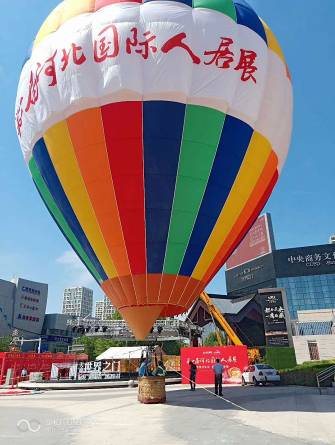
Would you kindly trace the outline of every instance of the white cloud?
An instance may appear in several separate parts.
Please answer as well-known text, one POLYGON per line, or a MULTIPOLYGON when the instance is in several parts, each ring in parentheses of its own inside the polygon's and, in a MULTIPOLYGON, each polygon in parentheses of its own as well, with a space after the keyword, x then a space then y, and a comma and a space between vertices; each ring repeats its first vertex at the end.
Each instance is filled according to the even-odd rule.
POLYGON ((64 266, 66 270, 71 276, 71 283, 68 284, 71 286, 86 286, 90 285, 95 282, 94 278, 92 276, 82 263, 76 254, 73 250, 66 250, 61 256, 56 259, 56 262, 64 266))

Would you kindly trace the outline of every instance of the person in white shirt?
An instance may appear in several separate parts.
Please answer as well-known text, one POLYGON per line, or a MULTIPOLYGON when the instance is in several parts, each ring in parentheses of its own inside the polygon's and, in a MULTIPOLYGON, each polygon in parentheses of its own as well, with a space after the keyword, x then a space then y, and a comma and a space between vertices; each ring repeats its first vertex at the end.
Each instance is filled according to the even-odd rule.
POLYGON ((215 378, 215 394, 221 396, 222 396, 222 375, 224 370, 224 366, 220 363, 220 359, 216 359, 216 363, 213 367, 214 374, 215 378))

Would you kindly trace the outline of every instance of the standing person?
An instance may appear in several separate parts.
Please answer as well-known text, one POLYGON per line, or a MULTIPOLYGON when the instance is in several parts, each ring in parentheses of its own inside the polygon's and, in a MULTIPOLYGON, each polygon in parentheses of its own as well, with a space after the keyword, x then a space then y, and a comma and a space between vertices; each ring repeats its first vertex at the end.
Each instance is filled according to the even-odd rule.
POLYGON ((224 366, 220 363, 220 359, 216 358, 216 363, 213 367, 214 374, 215 378, 215 394, 221 396, 222 396, 222 375, 224 370, 224 366))
POLYGON ((193 361, 190 361, 190 382, 191 390, 195 391, 196 381, 197 366, 196 365, 193 361))
POLYGON ((145 359, 141 364, 139 368, 139 369, 138 373, 139 377, 149 376, 150 375, 149 370, 150 361, 149 359, 145 359))
POLYGON ((26 380, 26 378, 28 374, 28 372, 26 368, 23 368, 21 372, 21 376, 22 380, 26 380))

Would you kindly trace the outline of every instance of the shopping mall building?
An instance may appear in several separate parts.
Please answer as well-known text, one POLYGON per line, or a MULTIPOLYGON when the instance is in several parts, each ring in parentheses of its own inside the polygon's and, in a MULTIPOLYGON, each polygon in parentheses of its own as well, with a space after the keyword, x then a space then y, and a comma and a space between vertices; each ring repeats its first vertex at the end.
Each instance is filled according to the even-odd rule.
MULTIPOLYGON (((227 295, 211 295, 213 302, 223 314, 243 342, 249 346, 294 346, 297 364, 308 360, 333 359, 335 355, 335 238, 331 236, 328 244, 276 250, 270 214, 264 214, 259 217, 246 236, 226 263, 226 275, 227 295)), ((197 324, 209 331, 213 320, 205 307, 199 299, 188 316, 197 324)))
POLYGON ((260 220, 257 230, 247 236, 227 263, 226 280, 228 297, 235 298, 251 294, 261 288, 284 288, 286 292, 288 308, 291 319, 296 319, 299 311, 325 309, 335 309, 335 244, 328 244, 277 250, 274 243, 270 215, 266 214, 261 217, 265 220, 260 220))

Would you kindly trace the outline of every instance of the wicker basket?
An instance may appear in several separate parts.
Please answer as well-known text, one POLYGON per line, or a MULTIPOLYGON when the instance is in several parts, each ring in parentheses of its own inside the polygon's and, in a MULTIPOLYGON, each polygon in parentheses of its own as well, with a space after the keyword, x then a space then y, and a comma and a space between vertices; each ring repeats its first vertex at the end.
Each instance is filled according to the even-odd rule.
POLYGON ((142 377, 139 379, 138 390, 138 399, 141 403, 150 404, 166 403, 165 379, 164 377, 149 376, 147 377, 142 377))

